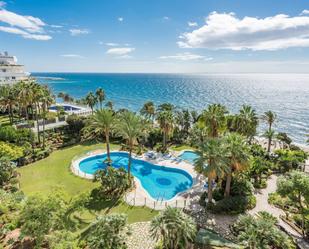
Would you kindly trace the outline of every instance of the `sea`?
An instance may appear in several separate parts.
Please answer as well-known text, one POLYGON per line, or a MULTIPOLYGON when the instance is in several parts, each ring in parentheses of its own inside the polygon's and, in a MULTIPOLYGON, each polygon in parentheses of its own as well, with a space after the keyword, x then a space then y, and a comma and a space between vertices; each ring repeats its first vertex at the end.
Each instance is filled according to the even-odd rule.
MULTIPOLYGON (((182 108, 200 111, 206 108, 209 104, 216 103, 220 103, 226 106, 231 113, 237 113, 243 104, 250 105, 261 115, 266 111, 271 110, 277 114, 278 119, 274 127, 277 132, 286 132, 296 143, 305 144, 309 133, 309 74, 152 74, 84 73, 31 73, 40 83, 48 85, 54 93, 65 92, 75 98, 81 98, 91 91, 95 91, 97 88, 102 87, 106 94, 106 101, 113 101, 115 108, 125 108, 135 111, 139 111, 144 103, 151 100, 157 105, 167 102, 174 104, 178 108, 182 108)), ((258 133, 262 133, 266 126, 261 122, 258 133)))

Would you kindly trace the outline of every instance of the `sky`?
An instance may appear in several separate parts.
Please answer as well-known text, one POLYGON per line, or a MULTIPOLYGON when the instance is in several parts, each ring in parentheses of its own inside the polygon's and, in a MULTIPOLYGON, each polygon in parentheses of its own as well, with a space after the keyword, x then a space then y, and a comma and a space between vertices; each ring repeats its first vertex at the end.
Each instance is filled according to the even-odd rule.
POLYGON ((309 73, 309 0, 261 0, 257 1, 239 0, 158 0, 154 1, 136 0, 7 0, 0 1, 0 51, 7 51, 11 54, 17 56, 19 62, 25 65, 27 71, 34 72, 128 72, 171 73, 309 73))

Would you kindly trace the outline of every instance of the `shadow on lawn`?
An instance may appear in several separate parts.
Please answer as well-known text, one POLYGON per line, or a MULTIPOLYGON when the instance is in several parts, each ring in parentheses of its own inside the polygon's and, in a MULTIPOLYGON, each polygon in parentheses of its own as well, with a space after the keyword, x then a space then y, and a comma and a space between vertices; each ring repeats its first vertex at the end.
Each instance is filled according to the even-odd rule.
POLYGON ((100 189, 96 188, 91 191, 91 192, 89 200, 86 206, 86 208, 90 211, 99 211, 106 210, 105 212, 107 213, 114 207, 119 205, 122 201, 121 202, 121 197, 117 197, 113 199, 108 200, 104 199, 100 193, 100 189))

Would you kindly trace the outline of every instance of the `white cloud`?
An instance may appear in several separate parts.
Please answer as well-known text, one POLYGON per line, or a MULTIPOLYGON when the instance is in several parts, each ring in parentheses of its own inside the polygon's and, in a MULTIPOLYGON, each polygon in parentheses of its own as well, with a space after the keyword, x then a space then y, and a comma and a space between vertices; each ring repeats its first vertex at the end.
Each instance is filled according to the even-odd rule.
POLYGON ((135 48, 129 47, 120 47, 116 48, 112 48, 107 50, 106 53, 108 54, 122 56, 127 55, 135 50, 135 48))
POLYGON ((306 9, 302 11, 301 14, 302 15, 308 15, 309 14, 309 10, 306 9))
POLYGON ((62 28, 64 26, 60 25, 50 25, 50 27, 55 28, 62 28))
POLYGON ((30 39, 45 41, 52 39, 52 37, 48 35, 34 34, 29 33, 23 30, 18 28, 10 27, 0 26, 0 31, 13 34, 21 35, 23 38, 30 39))
POLYGON ((182 40, 178 42, 178 45, 183 48, 197 48, 220 49, 243 50, 247 49, 256 50, 277 50, 292 47, 309 47, 309 17, 305 16, 300 16, 292 17, 282 14, 261 19, 253 17, 245 17, 242 19, 237 18, 234 13, 222 13, 212 12, 206 19, 206 24, 203 26, 191 32, 182 34, 182 40))
POLYGON ((170 19, 168 16, 164 16, 163 19, 163 20, 167 20, 166 21, 170 19))
POLYGON ((117 19, 119 22, 123 22, 124 20, 124 18, 123 17, 118 17, 117 19))
POLYGON ((29 39, 45 41, 52 39, 52 37, 43 33, 45 33, 44 26, 46 26, 46 24, 40 19, 36 17, 30 16, 23 16, 7 10, 5 9, 1 9, 4 5, 2 4, 5 2, 0 1, 0 21, 1 22, 11 26, 0 26, 0 31, 13 34, 20 35, 25 39, 29 39))
POLYGON ((214 58, 209 57, 201 56, 203 55, 194 54, 187 52, 183 53, 179 53, 175 55, 162 56, 158 58, 163 59, 173 59, 185 61, 194 60, 202 60, 209 61, 213 59, 214 58))
POLYGON ((193 27, 194 27, 198 26, 197 22, 190 22, 189 20, 188 25, 188 26, 193 27))
POLYGON ((41 20, 38 18, 30 16, 23 16, 9 11, 4 9, 0 9, 0 22, 3 22, 10 25, 11 26, 18 27, 27 30, 28 32, 35 33, 41 33, 44 31, 43 28, 46 24, 41 20))
POLYGON ((104 44, 107 46, 112 46, 110 47, 120 46, 118 45, 120 44, 116 43, 109 42, 104 44))
POLYGON ((0 8, 4 8, 6 6, 6 2, 2 1, 0 1, 0 8))
POLYGON ((83 29, 70 29, 71 36, 76 36, 89 34, 90 33, 89 30, 83 29))
POLYGON ((64 54, 59 56, 62 56, 60 57, 71 58, 85 58, 83 56, 76 54, 64 54))

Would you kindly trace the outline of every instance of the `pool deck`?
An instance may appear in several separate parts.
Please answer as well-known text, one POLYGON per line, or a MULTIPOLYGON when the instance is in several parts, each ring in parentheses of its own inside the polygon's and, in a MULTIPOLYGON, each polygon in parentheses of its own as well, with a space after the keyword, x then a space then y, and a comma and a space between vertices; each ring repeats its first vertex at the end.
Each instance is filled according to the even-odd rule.
MULTIPOLYGON (((191 188, 186 191, 179 193, 173 198, 169 200, 163 200, 160 198, 156 200, 151 197, 148 193, 142 186, 138 178, 134 177, 135 183, 135 189, 128 193, 124 196, 124 200, 130 205, 139 206, 146 206, 153 209, 158 210, 162 210, 169 206, 183 208, 189 207, 192 200, 196 202, 202 192, 203 193, 205 191, 204 186, 205 182, 205 178, 201 175, 196 173, 193 165, 185 161, 176 162, 171 159, 166 159, 160 158, 151 160, 143 156, 132 155, 134 159, 143 160, 151 163, 157 165, 167 167, 180 169, 185 171, 190 174, 193 180, 193 184, 191 188)), ((92 152, 91 152, 82 157, 75 160, 72 160, 71 169, 73 173, 81 177, 88 179, 93 179, 93 175, 84 173, 79 170, 79 163, 86 158, 105 153, 107 152, 101 150, 92 152)), ((179 156, 183 151, 177 153, 179 156)), ((120 152, 118 151, 110 151, 113 152, 120 152)))

